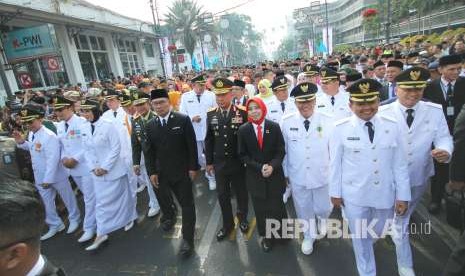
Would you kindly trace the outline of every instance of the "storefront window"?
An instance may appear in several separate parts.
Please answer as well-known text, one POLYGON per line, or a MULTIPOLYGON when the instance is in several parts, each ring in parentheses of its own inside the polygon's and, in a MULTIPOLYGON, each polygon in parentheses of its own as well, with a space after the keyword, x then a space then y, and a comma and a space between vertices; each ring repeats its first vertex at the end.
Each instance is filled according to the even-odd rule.
POLYGON ((99 79, 106 79, 110 77, 111 71, 109 64, 107 49, 105 43, 104 39, 105 38, 91 35, 79 35, 79 41, 75 40, 76 45, 78 49, 79 56, 85 79, 88 82, 99 79), (84 48, 83 45, 87 45, 87 48, 84 48))
POLYGON ((64 65, 63 60, 60 56, 52 57, 54 61, 58 62, 58 67, 52 70, 49 67, 48 63, 50 57, 44 57, 37 59, 21 63, 15 64, 13 67, 13 69, 19 88, 23 89, 60 86, 65 84, 69 82, 65 69, 64 65))
POLYGON ((141 72, 140 63, 139 65, 136 46, 136 42, 135 41, 131 41, 120 39, 118 41, 118 47, 120 54, 120 58, 122 63, 123 71, 126 76, 136 74, 141 72))
POLYGON ((90 52, 80 52, 78 53, 81 65, 86 81, 88 81, 96 79, 96 76, 95 71, 93 67, 93 64, 91 54, 90 52))

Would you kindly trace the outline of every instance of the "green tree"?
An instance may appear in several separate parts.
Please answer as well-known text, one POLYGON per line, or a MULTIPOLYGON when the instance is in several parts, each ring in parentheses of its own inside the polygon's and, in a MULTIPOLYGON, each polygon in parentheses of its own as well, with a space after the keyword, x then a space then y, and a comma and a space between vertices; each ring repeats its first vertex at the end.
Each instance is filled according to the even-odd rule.
POLYGON ((294 37, 288 36, 281 41, 281 42, 277 49, 273 54, 273 59, 276 60, 286 60, 291 59, 294 57, 292 56, 295 51, 296 45, 296 41, 294 37))
POLYGON ((212 44, 216 49, 217 45, 217 33, 211 14, 208 13, 194 1, 190 0, 176 0, 169 9, 169 13, 165 15, 167 19, 166 20, 167 26, 171 35, 173 35, 182 42, 186 50, 192 58, 193 53, 198 42, 206 35, 210 35, 212 44))

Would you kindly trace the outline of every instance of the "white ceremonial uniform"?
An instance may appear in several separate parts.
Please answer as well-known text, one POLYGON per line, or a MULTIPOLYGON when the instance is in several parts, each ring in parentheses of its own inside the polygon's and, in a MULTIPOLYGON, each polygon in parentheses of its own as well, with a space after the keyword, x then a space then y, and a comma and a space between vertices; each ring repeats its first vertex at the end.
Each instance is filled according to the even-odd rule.
POLYGON ((85 141, 86 151, 86 157, 91 171, 100 168, 106 170, 106 174, 102 176, 96 176, 92 172, 93 181, 95 188, 97 235, 102 236, 123 227, 132 221, 137 217, 133 209, 134 203, 129 182, 127 165, 121 156, 121 143, 117 128, 111 121, 101 118, 93 124, 95 129, 92 135, 85 141))
POLYGON ((297 108, 296 108, 294 99, 290 97, 285 101, 283 102, 280 101, 276 98, 267 105, 267 111, 266 118, 274 122, 279 124, 280 123, 283 116, 296 112, 297 112, 297 108), (284 112, 283 110, 282 103, 284 103, 284 112))
POLYGON ((315 111, 311 117, 307 119, 310 122, 308 132, 305 128, 305 118, 298 112, 284 116, 280 126, 284 137, 286 153, 283 164, 284 174, 288 178, 291 189, 295 207, 298 218, 310 222, 309 230, 304 233, 305 238, 312 239, 316 239, 316 227, 315 218, 327 219, 331 211, 331 206, 328 192, 329 160, 329 138, 333 128, 333 118, 328 114, 315 111))
POLYGON ((73 169, 65 169, 73 179, 81 191, 83 195, 85 207, 85 214, 83 222, 83 230, 85 231, 94 232, 96 227, 95 216, 95 204, 94 185, 93 185, 89 167, 85 161, 85 149, 82 138, 91 136, 91 127, 89 122, 83 118, 76 115, 74 115, 67 121, 62 121, 57 124, 57 135, 61 143, 62 148, 61 153, 61 161, 65 158, 74 158, 78 163, 73 169))
POLYGON ((343 213, 349 223, 349 228, 353 236, 352 240, 359 276, 376 275, 376 268, 373 247, 373 242, 376 237, 372 237, 369 233, 361 233, 362 225, 370 225, 373 221, 378 220, 373 230, 379 237, 386 226, 386 222, 394 216, 393 208, 396 200, 403 201, 410 201, 411 197, 406 153, 401 139, 401 135, 397 123, 394 119, 377 114, 369 121, 373 124, 374 132, 373 144, 370 142, 366 122, 360 119, 355 115, 337 122, 330 139, 330 164, 329 193, 330 197, 340 198, 344 201, 343 213))
POLYGON ((453 139, 449 132, 448 126, 441 105, 433 103, 420 101, 412 108, 414 120, 410 128, 407 124, 407 108, 397 101, 381 107, 379 113, 395 118, 398 122, 401 133, 402 142, 407 152, 407 157, 410 181, 411 194, 412 198, 406 214, 395 218, 395 228, 396 234, 393 240, 396 245, 397 259, 398 265, 404 267, 413 268, 412 255, 409 240, 408 228, 410 217, 418 203, 421 199, 428 186, 428 179, 434 175, 434 170, 433 159, 431 155, 431 145, 434 144, 435 148, 441 149, 447 151, 451 156, 453 149, 453 139))
POLYGON ((317 92, 316 101, 316 109, 325 113, 333 115, 333 120, 336 121, 346 118, 352 115, 349 105, 349 93, 339 91, 334 97, 334 104, 333 106, 331 99, 333 97, 323 92, 319 94, 317 92))
MULTIPOLYGON (((196 116, 200 116, 201 119, 200 122, 192 122, 196 137, 197 142, 198 158, 201 168, 205 168, 206 164, 206 161, 204 153, 205 149, 205 140, 207 128, 207 114, 208 110, 217 106, 215 94, 211 91, 205 90, 201 95, 199 100, 195 91, 190 91, 185 93, 181 96, 181 100, 180 107, 179 111, 189 116, 191 119, 196 116)), ((214 176, 207 174, 205 174, 209 181, 215 182, 214 176)))
POLYGON ((60 160, 60 143, 55 133, 43 126, 35 133, 29 132, 27 141, 17 146, 25 150, 29 150, 31 157, 33 171, 34 175, 35 185, 41 196, 45 206, 46 216, 45 220, 49 228, 58 228, 64 223, 57 214, 55 202, 57 192, 62 199, 68 211, 68 218, 70 222, 79 222, 80 218, 80 214, 74 193, 68 180, 68 176, 60 160), (45 189, 42 186, 43 183, 51 184, 49 188, 45 189))

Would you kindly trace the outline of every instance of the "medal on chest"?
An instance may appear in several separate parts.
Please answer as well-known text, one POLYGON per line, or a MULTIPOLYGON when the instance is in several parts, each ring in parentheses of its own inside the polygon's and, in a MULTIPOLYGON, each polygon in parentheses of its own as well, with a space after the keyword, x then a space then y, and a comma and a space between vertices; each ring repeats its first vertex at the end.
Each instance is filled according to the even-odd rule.
POLYGON ((34 149, 36 152, 40 152, 41 150, 41 143, 37 142, 38 143, 34 143, 34 149))

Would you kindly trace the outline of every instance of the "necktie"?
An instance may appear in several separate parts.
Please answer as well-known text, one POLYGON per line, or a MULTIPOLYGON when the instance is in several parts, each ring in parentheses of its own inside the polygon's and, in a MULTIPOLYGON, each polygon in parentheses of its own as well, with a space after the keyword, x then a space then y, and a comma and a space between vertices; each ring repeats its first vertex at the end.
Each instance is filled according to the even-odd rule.
POLYGON ((395 83, 391 83, 391 96, 390 97, 392 98, 396 96, 395 91, 396 84, 395 83))
POLYGON ((453 94, 452 83, 449 82, 448 84, 447 95, 447 100, 449 100, 452 96, 453 98, 453 94))
POLYGON ((333 95, 331 98, 331 103, 334 107, 335 102, 335 98, 333 95))
POLYGON ((117 116, 117 111, 114 111, 113 114, 116 119, 117 116))
POLYGON ((236 105, 240 105, 241 104, 240 99, 236 99, 236 105))
POLYGON ((283 102, 281 102, 281 106, 282 112, 285 112, 285 103, 283 102))
POLYGON ((199 103, 200 103, 200 100, 201 96, 202 95, 198 94, 196 95, 199 103))
POLYGON ((257 128, 257 139, 260 150, 261 149, 263 148, 263 136, 262 129, 261 125, 258 125, 257 128))
POLYGON ((31 141, 33 142, 35 138, 35 134, 33 134, 32 137, 31 141))
POLYGON ((69 126, 68 123, 65 123, 65 132, 67 132, 69 126))
POLYGON ((93 124, 91 124, 91 134, 94 134, 95 129, 95 125, 93 124))
POLYGON ((166 127, 167 124, 166 119, 162 119, 162 127, 166 127))
POLYGON ((306 120, 304 120, 304 126, 307 132, 308 132, 310 123, 310 120, 309 122, 306 118, 306 120))
POLYGON ((223 118, 227 118, 227 111, 225 110, 226 111, 222 111, 223 117, 223 118))
POLYGON ((414 119, 413 115, 414 111, 413 109, 407 109, 406 112, 407 112, 407 116, 406 120, 408 127, 411 127, 412 124, 414 119))
POLYGON ((368 132, 369 138, 371 143, 373 143, 374 136, 374 132, 373 125, 371 122, 366 122, 365 124, 368 128, 368 132))

